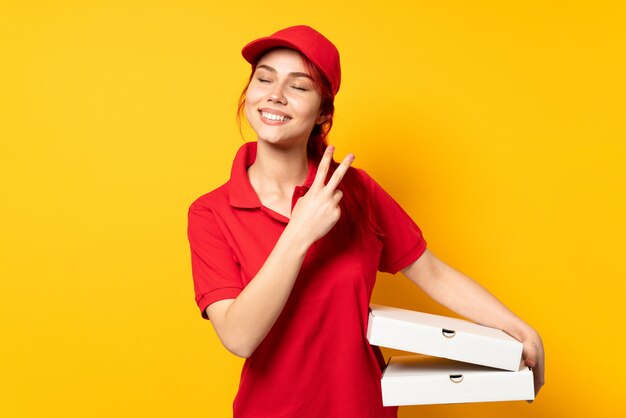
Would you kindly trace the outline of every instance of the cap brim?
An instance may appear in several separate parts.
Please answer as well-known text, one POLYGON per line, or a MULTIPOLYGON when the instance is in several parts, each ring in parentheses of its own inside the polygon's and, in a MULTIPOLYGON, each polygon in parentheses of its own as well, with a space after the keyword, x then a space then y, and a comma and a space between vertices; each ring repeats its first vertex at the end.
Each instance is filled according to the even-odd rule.
POLYGON ((273 48, 284 47, 296 50, 302 52, 297 46, 290 42, 285 40, 268 37, 260 38, 247 44, 242 50, 243 57, 251 64, 255 64, 260 56, 265 52, 273 48))

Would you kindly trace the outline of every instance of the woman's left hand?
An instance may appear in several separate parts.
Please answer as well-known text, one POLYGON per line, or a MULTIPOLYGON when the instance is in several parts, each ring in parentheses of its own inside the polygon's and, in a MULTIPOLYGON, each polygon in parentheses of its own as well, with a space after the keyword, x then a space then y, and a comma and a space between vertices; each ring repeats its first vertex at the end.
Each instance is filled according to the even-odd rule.
POLYGON ((526 365, 533 369, 535 396, 544 384, 544 350, 542 340, 538 333, 516 315, 486 289, 472 279, 438 259, 433 253, 426 249, 418 259, 402 270, 405 275, 436 301, 462 316, 482 325, 502 330, 523 344, 523 358, 526 365))
POLYGON ((542 339, 536 331, 532 330, 521 341, 523 345, 523 351, 522 355, 525 365, 531 368, 534 376, 534 383, 535 397, 544 384, 545 360, 545 354, 542 339))

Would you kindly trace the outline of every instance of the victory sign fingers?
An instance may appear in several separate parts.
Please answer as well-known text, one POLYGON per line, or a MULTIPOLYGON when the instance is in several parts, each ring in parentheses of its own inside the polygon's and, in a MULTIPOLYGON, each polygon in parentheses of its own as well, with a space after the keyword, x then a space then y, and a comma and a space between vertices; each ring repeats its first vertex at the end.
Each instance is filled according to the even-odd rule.
POLYGON ((324 182, 327 176, 331 164, 335 146, 329 145, 326 149, 324 154, 319 164, 317 173, 312 186, 318 188, 318 189, 325 188, 332 193, 337 187, 355 158, 353 154, 346 156, 342 162, 333 173, 328 183, 324 186, 324 182))
POLYGON ((355 158, 353 154, 348 154, 334 172, 326 186, 331 192, 334 192, 340 182, 348 170, 355 158))

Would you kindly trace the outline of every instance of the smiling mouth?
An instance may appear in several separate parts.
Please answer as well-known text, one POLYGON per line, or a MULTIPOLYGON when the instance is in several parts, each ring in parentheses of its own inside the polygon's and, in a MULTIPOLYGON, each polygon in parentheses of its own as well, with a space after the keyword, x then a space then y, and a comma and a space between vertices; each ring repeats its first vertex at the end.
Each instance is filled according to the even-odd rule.
POLYGON ((280 121, 282 122, 291 120, 291 118, 286 116, 283 116, 263 111, 259 110, 259 112, 263 118, 268 120, 275 121, 280 121))

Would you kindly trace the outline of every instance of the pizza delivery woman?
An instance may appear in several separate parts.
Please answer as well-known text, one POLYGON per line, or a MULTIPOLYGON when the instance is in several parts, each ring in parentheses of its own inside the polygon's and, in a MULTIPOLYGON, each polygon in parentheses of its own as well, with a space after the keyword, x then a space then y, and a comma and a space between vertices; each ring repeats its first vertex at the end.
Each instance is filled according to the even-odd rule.
POLYGON ((241 97, 239 109, 257 134, 257 141, 245 143, 235 155, 229 182, 193 201, 188 213, 188 227, 196 301, 204 318, 210 319, 223 345, 235 355, 246 358, 233 408, 235 418, 366 418, 397 417, 397 407, 382 407, 380 382, 384 361, 379 348, 369 344, 366 337, 369 304, 377 272, 401 272, 435 300, 470 320, 503 330, 523 343, 525 363, 534 369, 536 390, 543 385, 544 354, 540 335, 479 284, 441 261, 427 249, 421 230, 391 196, 362 169, 351 167, 354 155, 347 155, 339 165, 333 159, 334 146, 327 145, 326 137, 332 125, 334 110, 333 100, 339 89, 341 73, 338 50, 330 41, 309 26, 293 26, 247 44, 241 54, 253 66, 250 79, 241 97))

